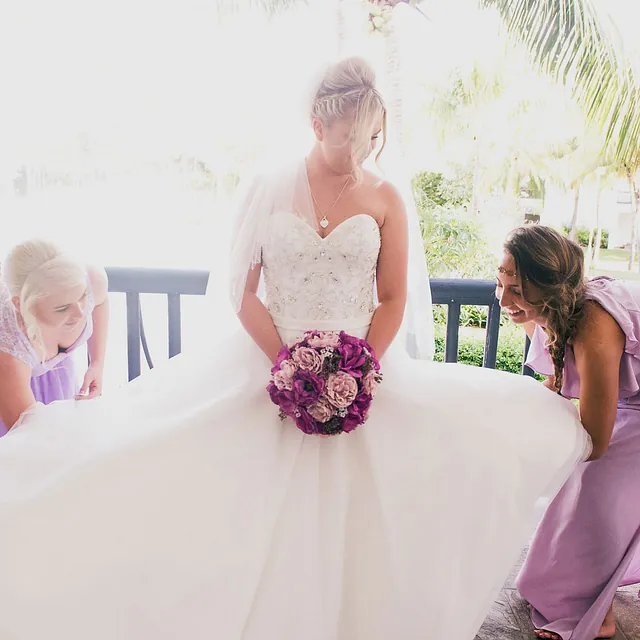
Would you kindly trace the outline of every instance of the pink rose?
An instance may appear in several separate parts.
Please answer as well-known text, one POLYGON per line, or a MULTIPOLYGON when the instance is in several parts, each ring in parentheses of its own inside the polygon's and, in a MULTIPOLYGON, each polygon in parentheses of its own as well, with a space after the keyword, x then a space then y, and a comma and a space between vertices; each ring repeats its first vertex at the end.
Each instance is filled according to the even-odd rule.
POLYGON ((379 383, 377 374, 374 370, 370 370, 364 377, 362 381, 363 387, 364 392, 372 397, 375 397, 379 383))
POLYGON ((358 392, 358 386, 354 377, 344 372, 338 372, 328 377, 325 394, 330 403, 339 409, 348 407, 354 400, 358 392))
POLYGON ((340 344, 340 338, 338 333, 332 332, 317 332, 315 336, 307 338, 307 342, 310 347, 319 348, 330 347, 337 348, 340 344))
POLYGON ((327 423, 335 414, 335 410, 325 399, 320 399, 319 401, 308 408, 308 413, 317 421, 321 423, 327 423))
POLYGON ((293 359, 296 365, 301 369, 317 373, 321 372, 323 359, 319 355, 314 349, 308 347, 299 347, 293 354, 293 359))
POLYGON ((292 360, 284 360, 280 366, 280 370, 284 372, 287 377, 293 378, 297 368, 292 360))
POLYGON ((291 391, 292 387, 293 377, 296 370, 295 364, 289 360, 284 360, 280 365, 280 369, 275 373, 273 377, 276 387, 280 390, 286 389, 291 391))

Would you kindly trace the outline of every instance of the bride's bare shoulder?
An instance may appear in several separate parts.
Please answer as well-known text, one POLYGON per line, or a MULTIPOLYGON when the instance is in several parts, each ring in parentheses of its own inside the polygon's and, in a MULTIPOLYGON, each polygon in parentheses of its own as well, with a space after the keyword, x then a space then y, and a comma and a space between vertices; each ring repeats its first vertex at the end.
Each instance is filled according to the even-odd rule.
POLYGON ((402 198, 397 188, 390 182, 381 178, 373 172, 365 171, 363 177, 363 185, 381 206, 383 218, 387 215, 392 215, 396 212, 400 212, 404 211, 404 206, 402 198))

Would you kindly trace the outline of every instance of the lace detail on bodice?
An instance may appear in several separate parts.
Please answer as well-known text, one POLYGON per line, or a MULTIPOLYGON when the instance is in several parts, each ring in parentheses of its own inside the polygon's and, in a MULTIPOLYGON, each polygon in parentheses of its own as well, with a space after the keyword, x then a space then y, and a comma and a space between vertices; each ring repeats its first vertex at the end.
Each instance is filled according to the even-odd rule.
POLYGON ((11 300, 10 293, 6 286, 0 280, 0 350, 32 367, 34 366, 34 360, 30 346, 28 341, 24 335, 19 329, 14 306, 11 300))
POLYGON ((347 219, 323 239, 301 218, 289 213, 279 213, 272 216, 262 255, 262 262, 265 281, 267 308, 271 314, 293 320, 342 320, 362 317, 373 312, 375 308, 374 287, 376 269, 380 247, 380 231, 375 219, 368 215, 360 214, 347 219))

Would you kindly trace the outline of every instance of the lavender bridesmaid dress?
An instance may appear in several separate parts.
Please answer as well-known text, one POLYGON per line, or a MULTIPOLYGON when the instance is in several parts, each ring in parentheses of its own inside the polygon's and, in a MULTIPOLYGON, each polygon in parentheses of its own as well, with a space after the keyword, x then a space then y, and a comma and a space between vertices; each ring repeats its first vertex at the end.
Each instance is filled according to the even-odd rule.
MULTIPOLYGON (((0 283, 0 350, 23 362, 32 368, 31 387, 36 401, 45 404, 73 398, 78 389, 71 354, 79 347, 85 344, 93 331, 92 314, 94 303, 90 291, 88 296, 87 317, 86 325, 82 333, 73 345, 46 362, 42 363, 36 351, 19 327, 15 309, 8 290, 4 283, 0 283)), ((6 434, 7 428, 0 419, 0 437, 6 434)))
MULTIPOLYGON (((602 459, 580 464, 547 510, 517 581, 519 592, 532 605, 534 626, 558 633, 564 640, 594 640, 619 586, 640 583, 640 286, 599 276, 587 284, 587 298, 599 303, 617 322, 626 336, 625 350, 621 360, 618 411, 609 450, 602 459)), ((547 350, 544 331, 536 327, 528 359, 528 365, 543 375, 552 375, 553 367, 547 350)), ((572 350, 568 347, 565 359, 563 396, 579 398, 580 382, 572 350)))

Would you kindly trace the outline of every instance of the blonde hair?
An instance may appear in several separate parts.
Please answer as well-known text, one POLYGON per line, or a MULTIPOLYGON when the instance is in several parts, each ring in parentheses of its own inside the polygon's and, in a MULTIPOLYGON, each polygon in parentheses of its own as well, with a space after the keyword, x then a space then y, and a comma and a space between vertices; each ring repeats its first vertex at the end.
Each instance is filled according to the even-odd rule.
POLYGON ((58 291, 63 291, 87 285, 87 271, 83 265, 72 259, 53 243, 45 240, 30 240, 14 246, 3 262, 0 274, 12 298, 17 298, 20 302, 20 312, 27 336, 32 344, 44 361, 46 352, 40 328, 35 315, 35 306, 38 301, 58 291))
POLYGON ((371 137, 376 133, 377 122, 382 118, 383 143, 376 156, 376 162, 383 151, 386 140, 386 109, 382 98, 375 85, 376 81, 374 69, 364 60, 357 57, 350 57, 332 65, 326 70, 315 92, 311 112, 311 118, 320 120, 324 125, 330 125, 335 122, 350 117, 354 118, 350 141, 351 145, 351 157, 354 175, 359 182, 362 178, 361 166, 369 153, 371 137))

